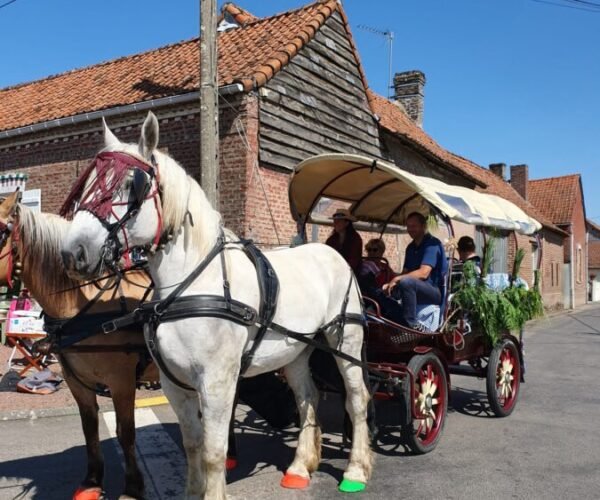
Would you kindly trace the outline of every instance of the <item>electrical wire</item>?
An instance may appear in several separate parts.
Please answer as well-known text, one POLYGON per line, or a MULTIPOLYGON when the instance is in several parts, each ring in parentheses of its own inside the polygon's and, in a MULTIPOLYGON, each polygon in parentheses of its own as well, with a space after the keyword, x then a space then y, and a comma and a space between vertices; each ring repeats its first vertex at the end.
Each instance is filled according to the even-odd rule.
POLYGON ((10 0, 0 5, 0 9, 1 9, 11 4, 16 2, 18 0, 10 0))
POLYGON ((600 4, 598 9, 591 8, 587 8, 582 6, 571 5, 548 0, 531 0, 534 2, 539 3, 556 6, 560 7, 589 12, 600 13, 600 4))

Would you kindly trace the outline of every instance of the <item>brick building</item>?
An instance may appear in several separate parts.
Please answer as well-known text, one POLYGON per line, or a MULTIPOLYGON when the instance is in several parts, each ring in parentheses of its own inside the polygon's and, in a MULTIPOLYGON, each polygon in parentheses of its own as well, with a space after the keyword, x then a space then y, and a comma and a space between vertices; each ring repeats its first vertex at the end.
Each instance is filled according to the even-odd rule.
POLYGON ((588 233, 588 281, 590 287, 588 291, 588 300, 595 302, 600 301, 600 225, 599 225, 588 219, 586 222, 588 233))
POLYGON ((555 273, 558 280, 562 278, 563 286, 564 305, 568 307, 575 307, 587 303, 588 273, 588 266, 587 259, 588 253, 585 208, 581 178, 578 174, 534 180, 527 180, 527 166, 519 166, 524 172, 527 190, 525 194, 533 205, 558 227, 562 229, 567 233, 563 243, 563 254, 559 271, 555 273))
MULTIPOLYGON (((293 167, 306 157, 322 152, 346 152, 391 160, 405 170, 498 195, 511 200, 544 225, 542 241, 544 256, 560 251, 564 233, 493 173, 442 148, 422 130, 425 75, 417 71, 396 74, 394 103, 369 90, 342 5, 334 0, 323 0, 272 17, 258 18, 230 3, 223 6, 219 48, 220 210, 228 227, 265 245, 288 244, 296 229, 288 212, 287 184, 293 167)), ((38 190, 43 211, 57 211, 76 177, 102 146, 100 118, 104 117, 120 140, 136 142, 144 116, 150 108, 158 117, 161 130, 159 147, 168 152, 199 180, 199 103, 198 38, 39 80, 0 90, 0 174, 19 172, 28 174, 27 190, 38 190)), ((527 237, 516 242, 527 249, 531 263, 532 243, 527 237)), ((554 305, 553 288, 542 288, 549 305, 554 305)), ((392 252, 404 246, 401 238, 394 238, 392 252)), ((525 279, 532 281, 531 264, 524 266, 525 279)), ((509 243, 503 263, 507 268, 509 243)), ((392 259, 401 263, 401 254, 392 259)))

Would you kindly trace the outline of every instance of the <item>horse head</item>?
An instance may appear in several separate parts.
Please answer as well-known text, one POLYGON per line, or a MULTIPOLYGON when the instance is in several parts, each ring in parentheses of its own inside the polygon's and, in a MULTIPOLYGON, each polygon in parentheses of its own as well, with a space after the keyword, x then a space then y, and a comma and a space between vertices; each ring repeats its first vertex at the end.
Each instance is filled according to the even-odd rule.
POLYGON ((123 257, 128 265, 130 252, 134 247, 150 249, 158 244, 163 231, 157 156, 161 154, 156 150, 159 134, 159 126, 156 117, 150 111, 143 125, 138 145, 121 143, 103 121, 105 146, 78 180, 63 207, 62 214, 73 216, 73 221, 62 245, 62 257, 69 275, 73 278, 89 278, 101 275, 107 268, 115 268, 123 257))
POLYGON ((21 197, 21 192, 18 190, 2 200, 0 204, 0 284, 4 285, 8 284, 11 285, 12 279, 12 275, 15 270, 13 264, 14 251, 13 244, 13 231, 15 227, 15 218, 17 210, 21 197))

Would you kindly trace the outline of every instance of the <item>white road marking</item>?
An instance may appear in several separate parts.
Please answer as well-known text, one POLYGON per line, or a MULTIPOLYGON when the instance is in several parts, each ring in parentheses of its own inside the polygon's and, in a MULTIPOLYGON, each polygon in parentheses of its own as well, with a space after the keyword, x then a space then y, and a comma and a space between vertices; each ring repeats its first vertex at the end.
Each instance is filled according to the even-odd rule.
MULTIPOLYGON (((150 408, 135 409, 136 435, 136 447, 139 466, 144 475, 146 498, 150 500, 157 500, 178 498, 182 497, 185 489, 186 463, 184 452, 177 445, 168 433, 163 428, 154 411, 150 408)), ((111 437, 115 439, 115 445, 122 460, 123 459, 122 450, 116 438, 116 414, 112 411, 102 414, 111 437)))

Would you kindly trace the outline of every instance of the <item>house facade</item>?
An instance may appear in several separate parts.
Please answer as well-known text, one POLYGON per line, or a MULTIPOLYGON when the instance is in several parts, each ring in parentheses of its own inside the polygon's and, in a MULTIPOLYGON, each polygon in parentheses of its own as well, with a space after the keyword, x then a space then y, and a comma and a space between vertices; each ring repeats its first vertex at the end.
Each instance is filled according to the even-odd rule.
MULTIPOLYGON (((291 172, 296 164, 311 155, 328 152, 345 152, 390 160, 405 170, 504 197, 515 203, 545 226, 539 243, 523 237, 506 243, 499 266, 508 270, 511 248, 524 247, 528 253, 522 273, 533 284, 532 262, 537 255, 543 255, 542 292, 549 305, 554 305, 553 286, 546 286, 546 257, 562 251, 563 230, 557 228, 503 180, 490 171, 442 148, 422 130, 425 76, 417 71, 396 74, 394 103, 369 90, 345 14, 339 1, 325 0, 271 17, 257 18, 233 4, 226 4, 222 10, 223 30, 219 35, 219 57, 220 207, 225 224, 240 235, 252 238, 264 247, 288 244, 297 229, 290 216, 287 188, 291 172)), ((37 190, 43 211, 57 212, 78 175, 102 147, 101 120, 103 116, 119 139, 137 143, 144 115, 151 109, 160 121, 160 147, 179 162, 199 181, 199 103, 198 38, 36 81, 0 90, 0 175, 27 174, 27 191, 37 190)), ((395 236, 388 239, 391 261, 400 267, 405 240, 395 236)), ((328 230, 309 230, 310 237, 322 239, 328 230)), ((476 236, 473 228, 459 228, 476 236)))
POLYGON ((583 191, 581 178, 579 174, 547 178, 528 181, 528 198, 545 216, 566 233, 563 243, 563 250, 561 270, 556 273, 557 278, 562 279, 563 299, 565 306, 572 308, 585 304, 588 299, 588 239, 583 191))
POLYGON ((600 301, 600 225, 588 219, 586 222, 588 233, 588 300, 592 302, 596 302, 600 301))

